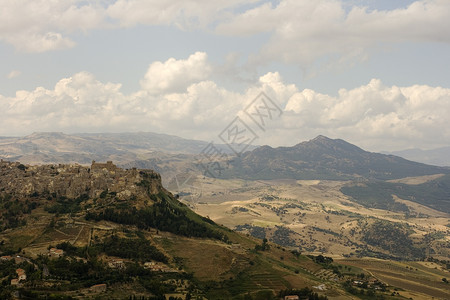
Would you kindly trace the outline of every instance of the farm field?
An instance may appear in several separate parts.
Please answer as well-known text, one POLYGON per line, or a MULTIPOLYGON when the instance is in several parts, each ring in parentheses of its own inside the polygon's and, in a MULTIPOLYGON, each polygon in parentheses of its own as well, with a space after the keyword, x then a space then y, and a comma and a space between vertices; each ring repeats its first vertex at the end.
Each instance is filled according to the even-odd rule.
POLYGON ((374 259, 358 259, 354 260, 350 259, 338 260, 338 263, 345 265, 361 268, 369 272, 382 281, 396 288, 399 294, 407 298, 420 299, 430 299, 430 296, 440 299, 450 299, 450 290, 449 285, 443 282, 441 278, 450 278, 450 272, 442 270, 439 266, 430 262, 397 262, 374 259))
MULTIPOLYGON (((189 180, 188 184, 168 187, 175 194, 181 194, 180 199, 198 213, 230 228, 261 238, 265 237, 284 246, 298 249, 305 253, 318 254, 323 253, 337 258, 345 256, 360 257, 369 254, 369 256, 390 255, 388 250, 375 246, 369 245, 364 241, 366 233, 377 220, 407 228, 409 240, 419 248, 424 245, 419 245, 425 236, 433 237, 422 250, 424 255, 432 253, 435 258, 446 259, 450 257, 450 241, 449 214, 394 196, 394 200, 408 208, 408 213, 367 207, 357 203, 348 196, 339 190, 349 182, 346 181, 306 180, 268 180, 250 181, 234 179, 230 180, 214 179, 198 176, 189 180)), ((440 176, 422 176, 424 177, 409 178, 402 180, 411 184, 417 184, 432 180, 440 176)))

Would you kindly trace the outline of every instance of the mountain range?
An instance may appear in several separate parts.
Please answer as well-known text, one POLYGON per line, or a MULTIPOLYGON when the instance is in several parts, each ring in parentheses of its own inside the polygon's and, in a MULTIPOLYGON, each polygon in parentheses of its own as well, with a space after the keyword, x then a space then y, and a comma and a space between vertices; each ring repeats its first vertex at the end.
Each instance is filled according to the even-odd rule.
MULTIPOLYGON (((22 137, 0 137, 0 158, 12 161, 19 161, 23 163, 36 164, 59 163, 69 163, 90 164, 92 160, 101 161, 113 160, 119 164, 123 164, 144 159, 156 152, 162 152, 168 154, 199 154, 208 146, 209 142, 181 138, 176 136, 148 132, 126 133, 94 133, 66 134, 59 132, 36 132, 30 135, 22 137)), ((231 149, 225 145, 214 145, 225 153, 232 153, 231 149)), ((248 147, 252 150, 256 147, 248 147)))
POLYGON ((235 157, 226 145, 214 145, 223 153, 227 153, 228 162, 221 161, 223 171, 212 175, 205 168, 205 164, 198 163, 203 158, 202 153, 209 143, 202 141, 184 139, 176 136, 153 133, 128 133, 68 134, 53 132, 48 133, 36 133, 23 137, 0 137, 0 158, 11 161, 19 161, 26 164, 75 163, 86 165, 94 161, 113 161, 119 166, 126 168, 149 168, 161 173, 164 181, 181 173, 201 174, 226 178, 257 179, 276 179, 280 178, 299 179, 327 179, 332 180, 369 179, 386 180, 414 176, 450 173, 450 168, 428 165, 407 160, 395 155, 369 152, 362 149, 341 139, 331 139, 324 136, 319 136, 309 141, 302 142, 294 146, 273 148, 269 146, 249 147, 249 151, 235 157))
POLYGON ((235 177, 245 179, 276 179, 280 178, 299 179, 322 179, 333 180, 366 179, 386 180, 407 177, 429 175, 442 173, 446 174, 450 172, 449 168, 428 165, 407 160, 397 156, 370 152, 364 150, 341 139, 331 139, 324 136, 319 136, 309 141, 302 142, 294 146, 273 148, 269 146, 263 146, 234 158, 230 163, 231 167, 224 171, 225 177, 230 178, 235 177))
POLYGON ((382 153, 395 155, 400 156, 406 159, 424 163, 433 165, 442 166, 450 166, 450 147, 442 147, 436 149, 424 150, 415 148, 398 151, 390 152, 382 152, 382 153))
MULTIPOLYGON (((292 292, 292 288, 308 288, 303 296, 320 297, 314 291, 333 299, 347 298, 357 290, 346 283, 360 281, 362 272, 366 282, 373 281, 370 291, 389 300, 391 293, 380 279, 393 262, 377 260, 379 271, 370 266, 370 272, 349 268, 364 261, 356 258, 367 256, 401 258, 422 258, 426 253, 448 258, 448 228, 450 169, 409 161, 397 156, 368 152, 343 140, 319 136, 291 147, 257 147, 238 156, 229 155, 217 162, 225 166, 220 176, 234 180, 216 180, 207 176, 191 176, 206 173, 201 161, 201 153, 208 143, 149 133, 119 134, 90 134, 37 133, 21 138, 0 138, 0 158, 15 162, 0 161, 0 299, 16 291, 9 283, 14 281, 19 266, 30 278, 22 284, 19 296, 35 298, 53 293, 58 297, 71 296, 86 298, 93 296, 108 299, 119 295, 125 299, 133 295, 149 297, 171 295, 212 299, 269 299, 292 292), (206 187, 200 190, 203 197, 197 203, 209 208, 208 213, 198 215, 189 209, 191 202, 180 193, 174 196, 161 180, 177 174, 188 175, 185 195, 189 196, 191 181, 202 180, 206 187), (222 215, 243 220, 236 229, 265 240, 261 241, 235 232, 221 225, 227 219, 217 219, 216 207, 224 207, 227 199, 233 206, 222 215), (352 248, 341 264, 321 255, 341 251, 340 247, 352 248), (91 161, 113 160, 125 168, 116 167, 112 162, 103 163, 91 161), (298 250, 307 251, 310 255, 302 256, 298 250), (426 178, 404 178, 419 175, 426 178), (270 182, 258 179, 277 179, 270 182)), ((442 298, 449 298, 443 271, 413 263, 401 263, 401 272, 393 271, 391 285, 404 287, 398 278, 407 274, 408 289, 422 292, 423 286, 434 286, 426 294, 442 298), (419 283, 411 288, 410 282, 419 283)))

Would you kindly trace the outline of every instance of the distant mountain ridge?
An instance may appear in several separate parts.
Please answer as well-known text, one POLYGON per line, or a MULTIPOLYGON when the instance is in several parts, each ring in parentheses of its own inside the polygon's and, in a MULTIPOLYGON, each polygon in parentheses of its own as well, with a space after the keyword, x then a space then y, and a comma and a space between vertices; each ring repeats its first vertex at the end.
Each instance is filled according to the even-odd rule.
MULTIPOLYGON (((199 154, 208 146, 208 142, 184 139, 176 136, 146 132, 132 133, 97 133, 67 134, 56 132, 36 133, 23 137, 0 137, 0 158, 11 161, 18 161, 27 164, 75 163, 89 165, 93 160, 102 161, 112 160, 119 166, 126 168, 150 168, 162 173, 165 179, 186 172, 199 174, 203 172, 202 166, 194 164, 199 154)), ((331 139, 321 135, 309 141, 302 142, 294 146, 273 148, 269 146, 254 147, 237 157, 231 155, 229 163, 220 176, 226 178, 259 179, 277 179, 282 178, 299 179, 362 180, 369 179, 386 180, 406 177, 450 173, 450 168, 433 166, 407 160, 397 156, 368 152, 341 139, 331 139)), ((229 155, 231 151, 227 145, 214 145, 229 155)))
POLYGON ((428 164, 440 166, 450 166, 450 147, 442 147, 440 148, 432 149, 428 150, 416 149, 416 148, 390 152, 381 152, 386 154, 390 154, 402 157, 406 159, 428 164))
POLYGON ((225 177, 236 177, 246 179, 276 179, 280 178, 303 179, 326 179, 331 180, 370 179, 384 180, 401 178, 411 176, 418 176, 442 173, 449 173, 450 169, 441 167, 432 166, 410 161, 396 156, 369 152, 362 149, 341 139, 331 139, 324 136, 319 136, 309 141, 302 142, 294 146, 273 148, 269 146, 263 146, 248 152, 234 159, 229 163, 232 167, 225 171, 225 177))
MULTIPOLYGON (((146 155, 155 152, 162 152, 170 154, 198 154, 206 148, 209 143, 204 141, 192 140, 170 135, 147 132, 129 133, 94 133, 66 134, 59 132, 39 132, 23 137, 0 137, 0 158, 12 161, 21 161, 22 163, 37 164, 60 163, 69 163, 90 164, 92 160, 102 161, 111 160, 120 165, 128 164, 134 161, 146 160, 146 155)), ((231 150, 225 145, 214 145, 226 153, 231 153, 231 150)))

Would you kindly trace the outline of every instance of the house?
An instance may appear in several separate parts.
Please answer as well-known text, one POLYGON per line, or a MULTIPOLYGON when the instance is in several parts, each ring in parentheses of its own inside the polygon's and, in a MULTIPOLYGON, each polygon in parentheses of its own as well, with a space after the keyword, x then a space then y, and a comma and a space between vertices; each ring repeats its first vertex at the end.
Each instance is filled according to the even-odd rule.
POLYGON ((144 268, 147 269, 148 269, 154 272, 161 272, 174 273, 178 272, 178 271, 167 266, 167 265, 154 262, 145 262, 144 264, 144 268))
POLYGON ((155 265, 151 267, 150 270, 158 272, 162 272, 164 268, 164 266, 160 265, 155 265))
POLYGON ((19 279, 15 278, 16 279, 11 279, 11 285, 19 285, 19 279))
POLYGON ((125 267, 124 261, 122 260, 112 260, 108 262, 108 266, 113 269, 124 269, 125 267))
POLYGON ((297 295, 287 295, 289 296, 285 296, 284 300, 299 300, 299 296, 297 295))
POLYGON ((321 291, 323 291, 327 290, 327 288, 325 284, 321 284, 317 286, 314 286, 312 287, 321 291))
POLYGON ((107 161, 106 163, 98 163, 94 161, 92 161, 91 167, 91 171, 96 171, 98 172, 103 170, 104 169, 105 169, 110 172, 114 172, 117 170, 117 166, 111 161, 107 161))
POLYGON ((64 252, 62 249, 52 248, 51 248, 48 255, 51 257, 58 257, 56 258, 63 256, 64 252))
POLYGON ((0 261, 9 261, 13 259, 11 256, 1 256, 0 259, 0 261))
POLYGON ((163 272, 166 267, 164 265, 153 263, 155 262, 151 262, 147 263, 144 263, 144 268, 149 269, 154 272, 163 272))
POLYGON ((156 264, 155 262, 145 262, 144 264, 144 268, 146 269, 150 269, 154 267, 156 264))
POLYGON ((105 284, 96 284, 98 285, 91 286, 90 289, 93 292, 99 293, 101 292, 105 292, 107 288, 107 285, 105 284))
POLYGON ((23 280, 24 282, 27 278, 26 274, 25 270, 24 270, 20 268, 19 268, 15 270, 17 271, 16 272, 18 276, 18 280, 19 282, 23 280))

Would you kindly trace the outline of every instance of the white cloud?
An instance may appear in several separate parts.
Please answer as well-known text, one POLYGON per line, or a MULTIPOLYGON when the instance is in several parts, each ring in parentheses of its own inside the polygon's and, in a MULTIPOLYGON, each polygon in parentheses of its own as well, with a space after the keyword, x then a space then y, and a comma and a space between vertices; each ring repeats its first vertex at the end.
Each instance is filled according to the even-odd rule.
POLYGON ((407 7, 388 11, 378 10, 371 10, 353 5, 349 11, 345 0, 282 0, 278 1, 242 0, 219 1, 201 0, 114 0, 110 1, 78 0, 57 1, 35 0, 0 0, 0 40, 10 44, 20 51, 29 52, 41 52, 71 48, 75 46, 75 34, 84 33, 97 29, 131 28, 139 25, 150 26, 158 25, 175 26, 183 30, 191 30, 196 29, 217 35, 248 36, 266 32, 270 39, 255 53, 249 54, 250 60, 246 66, 250 68, 272 62, 279 62, 299 65, 311 75, 316 69, 310 67, 316 63, 325 68, 366 59, 372 50, 383 46, 401 42, 425 42, 450 43, 450 2, 446 0, 418 0, 407 7))
POLYGON ((380 80, 374 79, 366 85, 349 90, 341 89, 337 97, 321 94, 307 89, 294 94, 288 101, 285 108, 287 115, 282 126, 288 127, 293 125, 288 123, 299 121, 297 128, 302 130, 302 134, 312 131, 312 135, 321 134, 348 139, 360 145, 379 150, 390 148, 397 149, 415 147, 429 148, 430 147, 450 144, 450 131, 446 125, 446 120, 450 110, 450 89, 418 85, 408 87, 384 86, 380 80))
POLYGON ((14 45, 20 50, 24 52, 43 52, 55 50, 59 50, 73 47, 76 43, 68 38, 64 38, 61 33, 48 32, 44 34, 32 34, 13 36, 7 38, 8 42, 14 45))
POLYGON ((207 140, 217 140, 217 135, 238 115, 243 116, 242 111, 262 90, 285 111, 280 117, 269 122, 264 133, 248 120, 244 120, 258 133, 257 144, 292 145, 320 134, 347 140, 369 149, 380 150, 391 150, 414 147, 430 148, 450 144, 450 131, 447 122, 450 111, 450 89, 420 85, 406 87, 386 86, 378 79, 371 80, 368 84, 351 89, 341 89, 337 96, 322 94, 310 89, 299 90, 294 84, 286 84, 278 73, 268 73, 242 93, 236 93, 218 85, 204 76, 190 77, 184 81, 180 79, 187 74, 195 74, 209 65, 205 53, 195 53, 185 60, 171 60, 152 64, 147 75, 164 70, 151 67, 165 65, 168 73, 157 78, 160 84, 144 86, 140 91, 127 95, 120 93, 121 84, 102 83, 91 74, 82 72, 60 80, 53 89, 38 88, 32 91, 18 91, 14 97, 0 96, 0 104, 3 108, 0 120, 0 135, 24 135, 36 131, 99 132, 152 131, 173 134, 188 138, 197 138, 207 140))
POLYGON ((74 32, 85 32, 95 29, 126 27, 133 27, 139 25, 174 25, 181 29, 205 28, 210 24, 223 19, 230 14, 229 10, 254 0, 235 0, 218 3, 214 1, 204 0, 172 0, 168 1, 148 0, 118 0, 114 1, 74 0, 59 1, 55 0, 0 0, 0 39, 12 45, 17 49, 24 52, 41 52, 64 49, 72 47, 76 44, 71 37, 74 32))
POLYGON ((21 72, 17 70, 12 70, 7 76, 8 79, 12 79, 20 76, 21 74, 21 72))
POLYGON ((280 61, 307 66, 319 58, 326 58, 332 61, 346 61, 357 58, 362 59, 366 57, 369 48, 373 48, 386 43, 411 42, 450 42, 450 2, 445 0, 427 0, 417 1, 407 7, 388 11, 368 10, 363 7, 354 6, 349 12, 345 11, 344 2, 336 0, 281 0, 278 5, 264 3, 241 14, 236 16, 229 21, 221 24, 216 29, 216 33, 234 36, 238 35, 245 36, 263 32, 271 34, 270 41, 263 47, 255 60, 259 63, 266 61, 280 61))
POLYGON ((210 24, 218 21, 224 18, 229 14, 228 10, 246 3, 257 2, 254 0, 237 0, 223 1, 197 0, 172 0, 166 1, 150 0, 118 0, 107 8, 108 16, 115 20, 117 20, 122 27, 131 27, 139 24, 150 25, 175 25, 181 29, 200 28, 204 28, 210 24))
POLYGON ((26 52, 42 52, 69 48, 75 45, 74 41, 67 35, 75 31, 85 31, 103 26, 103 13, 101 7, 89 3, 85 3, 76 0, 58 1, 34 0, 20 0, 16 1, 0 0, 0 18, 2 21, 0 24, 0 40, 3 40, 20 50, 26 52))
POLYGON ((156 61, 149 69, 141 91, 128 95, 123 95, 120 90, 121 84, 103 83, 99 81, 90 73, 82 72, 60 80, 53 89, 37 88, 32 91, 18 91, 15 97, 0 96, 0 104, 4 108, 0 122, 0 135, 19 135, 38 130, 45 131, 83 132, 102 131, 156 131, 182 135, 188 133, 200 137, 211 138, 210 132, 221 130, 224 123, 236 115, 242 103, 242 96, 218 86, 213 81, 205 80, 209 69, 209 64, 205 53, 197 52, 185 60, 170 59, 164 63, 156 61))
POLYGON ((171 58, 163 63, 158 61, 151 64, 144 78, 141 82, 141 87, 153 94, 180 92, 184 91, 193 83, 198 82, 208 78, 211 73, 212 68, 208 62, 206 53, 202 52, 197 52, 189 56, 189 58, 185 60, 176 60, 175 58, 171 58))

